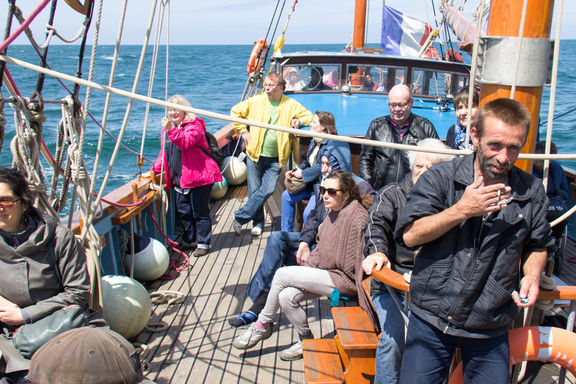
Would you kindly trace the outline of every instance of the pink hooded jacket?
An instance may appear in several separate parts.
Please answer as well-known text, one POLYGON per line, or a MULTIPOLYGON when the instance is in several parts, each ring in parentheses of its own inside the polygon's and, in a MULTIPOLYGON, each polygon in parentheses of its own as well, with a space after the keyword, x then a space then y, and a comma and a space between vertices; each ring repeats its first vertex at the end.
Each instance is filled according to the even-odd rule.
MULTIPOLYGON (((214 183, 222 180, 222 176, 216 162, 206 154, 209 150, 205 135, 205 125, 203 119, 197 118, 193 120, 183 120, 180 125, 171 129, 168 133, 169 140, 173 143, 181 150, 182 156, 182 174, 180 180, 180 188, 185 189, 189 189, 214 183)), ((170 172, 164 148, 165 132, 163 128, 161 138, 161 150, 156 161, 151 169, 159 175, 163 166, 166 173, 167 185, 167 189, 173 186, 170 172)))

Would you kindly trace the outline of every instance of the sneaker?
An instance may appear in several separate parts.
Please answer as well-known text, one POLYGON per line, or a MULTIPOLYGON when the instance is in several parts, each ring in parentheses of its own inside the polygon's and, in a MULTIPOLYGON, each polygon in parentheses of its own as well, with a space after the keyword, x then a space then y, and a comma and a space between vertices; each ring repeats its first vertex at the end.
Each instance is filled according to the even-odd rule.
POLYGON ((237 236, 241 235, 242 229, 242 223, 241 225, 238 221, 234 220, 233 224, 233 228, 237 236))
POLYGON ((249 326, 251 324, 256 321, 258 317, 257 314, 251 311, 246 312, 239 315, 235 318, 229 319, 229 321, 228 321, 231 326, 236 328, 249 326))
POLYGON ((302 341, 297 342, 287 349, 283 350, 279 355, 280 359, 286 361, 292 361, 302 359, 303 355, 303 348, 302 341))
POLYGON ((262 232, 263 231, 261 226, 256 226, 252 228, 251 232, 252 236, 261 236, 262 232))
POLYGON ((209 248, 197 248, 192 254, 193 257, 201 257, 205 256, 209 254, 210 250, 209 248))
POLYGON ((265 330, 261 330, 257 328, 253 322, 245 332, 236 338, 233 342, 234 347, 241 350, 245 350, 253 347, 261 341, 270 338, 272 334, 272 324, 265 330))

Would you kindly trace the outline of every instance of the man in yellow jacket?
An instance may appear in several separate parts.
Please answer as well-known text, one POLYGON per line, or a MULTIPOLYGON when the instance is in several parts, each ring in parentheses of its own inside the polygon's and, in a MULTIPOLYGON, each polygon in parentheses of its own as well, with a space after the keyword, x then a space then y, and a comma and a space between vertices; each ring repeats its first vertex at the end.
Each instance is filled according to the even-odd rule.
MULTIPOLYGON (((253 224, 251 233, 255 236, 261 235, 264 223, 263 203, 273 194, 280 172, 281 167, 287 163, 291 154, 291 139, 289 133, 251 126, 248 131, 247 125, 234 123, 234 127, 242 136, 246 144, 247 162, 247 176, 249 199, 240 209, 235 211, 235 219, 233 226, 236 233, 240 236, 242 226, 252 220, 253 224)), ((283 95, 286 84, 285 80, 278 74, 271 73, 265 78, 264 85, 265 93, 254 96, 234 106, 231 111, 231 116, 276 125, 298 127, 311 124, 313 114, 296 101, 283 95)))

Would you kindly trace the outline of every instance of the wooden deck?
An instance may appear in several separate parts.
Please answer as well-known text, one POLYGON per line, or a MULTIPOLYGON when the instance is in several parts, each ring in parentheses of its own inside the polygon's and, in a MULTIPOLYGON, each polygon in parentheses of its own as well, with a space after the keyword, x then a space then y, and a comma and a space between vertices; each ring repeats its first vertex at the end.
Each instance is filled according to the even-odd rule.
MULTIPOLYGON (((272 337, 251 350, 239 351, 231 346, 233 339, 243 331, 232 328, 226 321, 247 309, 251 304, 245 293, 249 282, 259 265, 267 239, 272 230, 279 230, 279 207, 277 201, 269 201, 265 231, 262 236, 253 238, 250 233, 250 226, 245 226, 242 236, 237 236, 232 229, 233 212, 243 204, 246 198, 246 187, 231 189, 225 198, 217 201, 212 205, 213 223, 213 249, 207 257, 190 259, 190 266, 180 273, 172 272, 175 278, 169 281, 156 281, 148 286, 149 291, 178 291, 186 297, 183 304, 170 306, 163 304, 154 306, 151 321, 162 321, 170 327, 164 332, 154 333, 144 330, 134 341, 147 344, 148 351, 146 359, 151 363, 146 376, 159 384, 176 383, 303 383, 303 361, 287 362, 280 360, 278 352, 288 347, 297 340, 297 335, 285 317, 281 313, 272 337)), ((315 337, 333 337, 333 326, 328 299, 324 298, 307 303, 308 317, 315 337)), ((576 242, 568 240, 560 278, 570 285, 576 285, 576 264, 568 259, 576 254, 576 242)))
MULTIPOLYGON (((231 327, 226 320, 247 309, 251 304, 251 300, 246 298, 246 289, 251 277, 258 267, 271 229, 272 218, 269 214, 263 236, 253 238, 250 233, 250 226, 246 226, 242 235, 237 237, 232 228, 233 211, 241 206, 246 198, 246 187, 230 190, 225 198, 215 202, 213 208, 213 251, 206 257, 190 260, 190 266, 170 281, 155 282, 148 287, 150 291, 159 290, 179 291, 187 297, 182 305, 169 306, 165 304, 153 306, 152 321, 163 321, 170 326, 167 331, 159 333, 142 332, 135 341, 148 344, 150 367, 147 377, 159 383, 303 383, 303 361, 284 362, 277 356, 278 352, 288 347, 297 340, 297 335, 285 317, 280 315, 279 332, 275 332, 272 337, 260 345, 248 351, 239 351, 231 346, 233 339, 242 332, 231 327)), ((333 324, 328 300, 325 298, 308 302, 308 315, 315 337, 333 337, 333 324)), ((277 208, 272 204, 270 208, 277 214, 277 208)))

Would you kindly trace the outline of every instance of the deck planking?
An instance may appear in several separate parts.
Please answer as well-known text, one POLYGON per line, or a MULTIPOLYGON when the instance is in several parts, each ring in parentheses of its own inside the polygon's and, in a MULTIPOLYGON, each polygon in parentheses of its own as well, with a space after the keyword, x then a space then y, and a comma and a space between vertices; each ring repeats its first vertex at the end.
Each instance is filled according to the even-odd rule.
MULTIPOLYGON (((278 230, 280 210, 278 201, 271 199, 267 207, 266 225, 262 237, 251 237, 250 225, 244 226, 242 235, 237 237, 232 228, 233 214, 246 200, 247 191, 245 187, 230 189, 225 198, 214 202, 211 208, 213 228, 213 243, 211 253, 206 257, 196 259, 191 256, 189 268, 178 273, 172 272, 175 276, 174 280, 154 282, 148 285, 149 291, 179 291, 187 297, 182 305, 169 306, 162 304, 153 306, 152 321, 162 321, 169 326, 164 332, 154 333, 144 330, 134 341, 147 344, 147 359, 150 363, 147 377, 159 384, 176 383, 298 383, 304 382, 303 361, 287 362, 281 360, 277 354, 297 340, 297 334, 284 316, 280 312, 273 336, 251 350, 239 351, 232 347, 232 341, 243 330, 236 330, 229 325, 227 320, 247 309, 252 303, 246 296, 246 290, 250 279, 258 268, 268 237, 273 230, 278 230)), ((334 328, 328 300, 323 298, 307 302, 307 311, 310 325, 315 337, 334 337, 334 328)), ((560 278, 569 285, 576 285, 576 263, 571 261, 576 255, 576 242, 567 239, 560 278)))
MULTIPOLYGON (((231 327, 227 320, 247 309, 252 303, 246 296, 246 290, 249 282, 259 265, 268 237, 272 230, 277 230, 279 209, 276 204, 271 204, 267 212, 265 229, 261 237, 251 237, 250 225, 244 226, 242 235, 237 237, 232 228, 233 212, 243 204, 246 198, 246 187, 230 189, 226 197, 213 203, 211 208, 213 227, 213 246, 210 254, 202 258, 191 258, 189 268, 177 274, 173 273, 176 277, 169 281, 156 281, 148 286, 149 291, 179 291, 187 297, 182 305, 169 306, 162 304, 153 306, 152 322, 161 321, 170 326, 166 331, 158 333, 143 331, 135 340, 147 345, 150 368, 146 376, 159 384, 175 383, 303 383, 303 360, 291 362, 281 361, 277 354, 297 341, 297 333, 281 313, 273 336, 251 350, 239 351, 231 346, 233 339, 243 331, 231 327)), ((311 327, 316 337, 332 337, 334 332, 328 299, 324 298, 307 302, 307 310, 311 327)))

